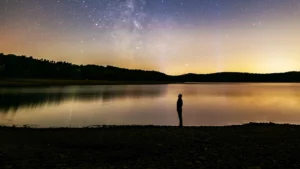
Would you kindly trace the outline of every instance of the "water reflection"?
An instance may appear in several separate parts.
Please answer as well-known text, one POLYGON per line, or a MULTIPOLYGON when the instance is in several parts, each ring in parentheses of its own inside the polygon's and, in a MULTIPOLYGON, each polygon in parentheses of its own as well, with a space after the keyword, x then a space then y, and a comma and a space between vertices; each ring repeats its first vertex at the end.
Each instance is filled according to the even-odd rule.
POLYGON ((166 92, 166 86, 152 87, 150 89, 148 85, 117 85, 113 86, 82 86, 60 87, 36 88, 4 88, 0 89, 0 112, 5 113, 11 111, 15 112, 22 108, 31 108, 31 109, 48 105, 59 105, 61 102, 71 100, 85 101, 98 100, 102 100, 103 102, 129 98, 134 99, 152 97, 158 97, 166 92))
POLYGON ((44 127, 54 126, 57 127, 80 127, 94 125, 131 125, 135 124, 140 125, 178 125, 178 118, 176 110, 176 104, 178 93, 182 93, 184 102, 183 109, 183 119, 184 125, 191 125, 195 126, 204 125, 221 125, 240 124, 250 122, 271 122, 300 124, 300 84, 284 83, 286 84, 257 84, 219 83, 217 84, 203 83, 201 84, 148 85, 130 85, 108 86, 76 86, 44 88, 28 88, 0 89, 0 124, 8 125, 17 124, 17 125, 32 124, 44 127))

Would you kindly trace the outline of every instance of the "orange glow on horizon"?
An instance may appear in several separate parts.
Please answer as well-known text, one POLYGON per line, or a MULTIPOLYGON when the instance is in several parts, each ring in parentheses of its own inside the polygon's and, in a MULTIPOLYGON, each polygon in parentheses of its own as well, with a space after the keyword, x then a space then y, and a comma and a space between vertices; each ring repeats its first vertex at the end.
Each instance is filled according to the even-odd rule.
MULTIPOLYGON (((25 22, 20 13, 13 15, 12 21, 7 19, 2 25, 5 25, 0 30, 0 53, 32 56, 36 58, 42 58, 57 61, 65 61, 77 64, 87 64, 110 65, 133 69, 156 70, 171 75, 190 73, 238 72, 263 73, 298 71, 300 70, 300 24, 298 15, 300 8, 283 5, 267 12, 262 11, 258 14, 254 12, 250 15, 237 16, 231 19, 208 20, 203 24, 195 24, 191 21, 191 26, 178 23, 174 24, 153 22, 149 32, 137 34, 126 27, 121 27, 113 31, 105 30, 101 31, 92 29, 87 25, 83 25, 85 29, 78 32, 76 27, 69 30, 51 25, 47 25, 47 21, 51 21, 56 18, 47 18, 36 27, 31 28, 32 22, 41 18, 45 19, 40 16, 31 14, 27 22, 25 22)), ((194 22, 198 21, 196 16, 194 22)))

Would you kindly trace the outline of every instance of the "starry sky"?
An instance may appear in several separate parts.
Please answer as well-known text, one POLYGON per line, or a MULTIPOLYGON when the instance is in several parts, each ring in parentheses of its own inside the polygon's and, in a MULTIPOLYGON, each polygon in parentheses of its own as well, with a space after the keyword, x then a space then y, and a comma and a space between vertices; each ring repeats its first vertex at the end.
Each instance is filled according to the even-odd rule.
POLYGON ((233 72, 247 72, 262 73, 291 71, 300 69, 300 0, 0 0, 0 53, 32 56, 36 58, 44 58, 50 60, 71 62, 75 64, 88 64, 111 65, 120 67, 136 69, 155 70, 174 75, 188 73, 208 73, 228 71, 233 72))

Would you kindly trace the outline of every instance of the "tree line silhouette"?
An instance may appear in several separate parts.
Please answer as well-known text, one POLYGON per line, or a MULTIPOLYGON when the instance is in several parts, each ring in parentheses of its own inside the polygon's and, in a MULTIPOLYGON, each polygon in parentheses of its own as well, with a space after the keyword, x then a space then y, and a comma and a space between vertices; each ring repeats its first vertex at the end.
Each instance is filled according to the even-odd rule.
POLYGON ((0 78, 21 78, 44 79, 63 79, 86 80, 96 80, 119 81, 142 81, 149 82, 153 81, 168 82, 172 83, 177 82, 300 82, 300 72, 292 71, 294 72, 264 74, 247 73, 231 72, 226 72, 207 74, 187 74, 176 76, 167 75, 163 73, 156 71, 135 70, 131 69, 120 68, 112 66, 86 65, 77 65, 66 62, 57 62, 44 59, 36 59, 32 57, 22 56, 18 56, 11 54, 6 55, 0 52, 0 78))
POLYGON ((164 81, 167 79, 167 75, 159 72, 153 71, 133 70, 115 67, 113 66, 84 65, 77 65, 65 62, 59 62, 51 61, 44 59, 37 59, 30 57, 12 55, 14 54, 4 55, 2 52, 0 55, 0 76, 3 78, 30 78, 53 79, 62 79, 91 80, 106 80, 135 81, 164 81))

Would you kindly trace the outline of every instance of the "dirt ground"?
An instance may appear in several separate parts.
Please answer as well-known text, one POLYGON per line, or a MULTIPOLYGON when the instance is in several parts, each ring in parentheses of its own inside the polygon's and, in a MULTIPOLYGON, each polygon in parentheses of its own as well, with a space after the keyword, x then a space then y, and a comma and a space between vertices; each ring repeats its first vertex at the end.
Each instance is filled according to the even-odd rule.
POLYGON ((55 169, 107 169, 111 168, 120 169, 132 169, 137 168, 148 169, 165 168, 163 169, 184 168, 211 169, 275 169, 279 168, 288 169, 300 169, 300 126, 292 125, 262 124, 251 124, 253 123, 239 126, 214 127, 184 127, 184 128, 160 126, 105 126, 94 128, 50 128, 44 129, 0 127, 0 168, 9 169, 11 168, 18 169, 28 168, 33 169, 40 169, 44 168, 55 169))

